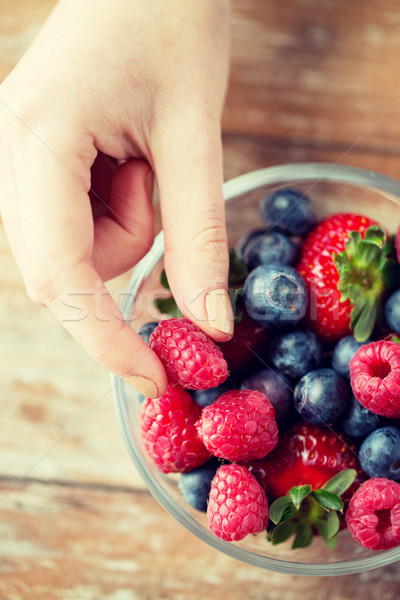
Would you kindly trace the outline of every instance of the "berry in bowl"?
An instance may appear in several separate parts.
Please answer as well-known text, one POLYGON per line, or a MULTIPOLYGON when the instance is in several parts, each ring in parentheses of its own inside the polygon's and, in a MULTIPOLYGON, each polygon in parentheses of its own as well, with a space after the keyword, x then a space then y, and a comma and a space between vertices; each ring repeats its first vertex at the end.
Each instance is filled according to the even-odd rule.
POLYGON ((236 320, 233 340, 218 345, 177 311, 163 269, 163 236, 158 235, 151 251, 135 268, 122 307, 124 317, 146 340, 166 366, 171 386, 158 400, 145 399, 113 375, 114 402, 121 431, 130 454, 150 491, 168 512, 194 534, 218 550, 249 564, 279 572, 309 575, 340 575, 372 569, 400 560, 400 300, 400 274, 393 234, 400 223, 400 182, 354 167, 315 163, 273 167, 245 174, 224 184, 228 233, 231 250, 230 289, 236 320))

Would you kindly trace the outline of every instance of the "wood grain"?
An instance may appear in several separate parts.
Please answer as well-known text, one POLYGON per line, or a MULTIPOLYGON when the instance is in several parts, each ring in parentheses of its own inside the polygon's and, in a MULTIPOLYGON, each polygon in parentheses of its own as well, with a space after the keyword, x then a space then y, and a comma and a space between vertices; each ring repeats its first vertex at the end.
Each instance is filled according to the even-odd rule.
MULTIPOLYGON (((292 577, 248 567, 212 550, 187 532, 170 517, 147 492, 124 447, 114 416, 108 374, 82 351, 47 310, 32 304, 27 298, 0 221, 0 600, 132 600, 205 598, 245 600, 312 598, 322 594, 329 600, 350 600, 354 598, 391 600, 397 597, 400 574, 396 565, 354 576, 324 579, 292 577)), ((322 161, 352 164, 398 177, 400 126, 400 84, 397 76, 400 41, 400 11, 396 0, 338 2, 334 0, 233 0, 231 77, 223 122, 224 170, 226 179, 253 169, 290 162, 322 161)), ((54 5, 56 0, 0 0, 0 80, 6 77, 31 42, 54 5)), ((108 284, 116 298, 129 279, 129 273, 108 284)))
MULTIPOLYGON (((393 600, 397 595, 399 579, 396 566, 356 575, 322 579, 278 574, 251 567, 240 563, 206 546, 174 521, 148 494, 127 489, 49 484, 27 481, 6 496, 2 503, 2 523, 0 527, 0 598, 14 600, 180 600, 226 600, 232 598, 236 600, 294 600, 299 597, 312 599, 318 593, 328 600, 375 600, 379 591, 380 600, 393 600)), ((0 482, 0 498, 8 482, 4 480, 0 482)))

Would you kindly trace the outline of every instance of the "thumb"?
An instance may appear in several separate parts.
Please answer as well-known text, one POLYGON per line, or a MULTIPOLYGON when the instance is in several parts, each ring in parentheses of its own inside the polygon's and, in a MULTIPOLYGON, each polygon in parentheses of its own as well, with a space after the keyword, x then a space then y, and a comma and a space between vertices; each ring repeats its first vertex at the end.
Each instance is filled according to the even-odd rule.
POLYGON ((227 341, 233 334, 233 313, 228 294, 228 279, 229 259, 223 193, 222 148, 219 123, 207 122, 192 115, 174 124, 169 121, 168 129, 161 132, 152 153, 158 182, 165 242, 165 266, 172 292, 182 313, 217 341, 227 341))

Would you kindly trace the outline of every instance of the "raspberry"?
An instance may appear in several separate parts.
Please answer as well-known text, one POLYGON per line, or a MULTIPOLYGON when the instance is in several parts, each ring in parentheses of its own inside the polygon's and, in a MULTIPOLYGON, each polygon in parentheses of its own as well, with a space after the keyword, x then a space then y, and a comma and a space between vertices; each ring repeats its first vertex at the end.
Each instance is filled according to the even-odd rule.
POLYGON ((201 329, 186 318, 172 318, 160 322, 150 337, 149 344, 164 365, 171 383, 178 383, 182 388, 197 389, 206 389, 220 385, 228 377, 228 367, 221 351, 211 339, 201 329))
POLYGON ((234 464, 221 466, 212 481, 207 513, 209 527, 212 532, 225 541, 238 541, 250 534, 260 533, 266 529, 268 522, 268 501, 265 493, 255 478, 245 467, 234 464))
POLYGON ((204 464, 211 456, 198 437, 196 429, 194 424, 200 416, 201 408, 192 399, 189 393, 173 386, 169 386, 165 394, 157 399, 146 398, 141 407, 140 416, 142 437, 145 448, 159 470, 165 473, 178 472, 187 472, 204 464))
POLYGON ((400 484, 385 478, 372 478, 363 483, 354 494, 350 501, 346 516, 347 525, 354 540, 364 547, 373 550, 390 549, 400 544, 400 484))
POLYGON ((361 404, 375 414, 391 418, 400 418, 400 345, 394 342, 380 340, 360 347, 350 362, 350 369, 351 385, 355 396, 361 404))
POLYGON ((274 409, 269 399, 260 392, 252 390, 232 391, 224 392, 212 405, 204 408, 200 418, 196 425, 201 440, 210 452, 215 456, 232 461, 239 461, 262 458, 276 446, 278 439, 278 432, 274 409))

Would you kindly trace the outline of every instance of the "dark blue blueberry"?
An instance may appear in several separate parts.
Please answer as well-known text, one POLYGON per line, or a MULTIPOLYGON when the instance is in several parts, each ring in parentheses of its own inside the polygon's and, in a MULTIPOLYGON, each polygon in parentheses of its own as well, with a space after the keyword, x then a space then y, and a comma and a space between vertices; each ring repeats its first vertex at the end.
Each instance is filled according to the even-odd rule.
POLYGON ((287 377, 283 374, 270 369, 265 369, 255 372, 246 377, 240 385, 241 390, 247 389, 260 391, 268 397, 275 410, 275 416, 277 423, 281 423, 291 414, 293 407, 293 391, 291 383, 287 377))
POLYGON ((264 236, 268 231, 268 229, 264 228, 262 229, 256 229, 249 232, 242 236, 237 243, 234 249, 235 254, 237 258, 247 265, 248 251, 252 246, 256 240, 264 236))
POLYGON ((334 370, 327 368, 320 368, 309 372, 300 379, 295 388, 294 395, 294 406, 304 420, 316 425, 325 424, 329 425, 336 421, 348 404, 349 398, 349 390, 346 381, 338 374, 334 370))
POLYGON ((211 487, 211 483, 220 464, 217 459, 212 459, 202 466, 187 473, 181 475, 178 483, 178 487, 183 497, 188 504, 199 511, 206 512, 207 510, 207 503, 211 487))
POLYGON ((158 326, 158 322, 148 322, 141 326, 138 331, 139 336, 144 340, 147 345, 149 342, 150 337, 155 328, 158 326))
POLYGON ((296 261, 298 254, 298 247, 284 234, 279 232, 271 231, 258 237, 253 243, 249 244, 248 248, 245 254, 245 260, 248 267, 251 270, 262 264, 268 264, 274 262, 278 262, 284 264, 293 265, 296 261))
POLYGON ((400 432, 398 428, 391 426, 387 426, 375 430, 367 436, 360 447, 359 456, 360 465, 363 471, 371 478, 380 477, 385 477, 389 479, 396 480, 400 480, 400 432))
POLYGON ((357 438, 361 438, 366 436, 382 424, 382 420, 376 415, 361 405, 355 397, 351 394, 349 403, 342 414, 337 423, 338 428, 349 436, 357 438))
POLYGON ((343 377, 348 380, 350 380, 350 370, 349 365, 350 361, 361 346, 370 343, 370 339, 363 342, 356 341, 353 335, 342 337, 335 347, 332 356, 332 368, 343 377))
POLYGON ((234 385, 228 381, 226 381, 216 387, 203 390, 198 390, 194 391, 192 398, 203 408, 212 404, 224 393, 232 389, 233 389, 234 385))
POLYGON ((267 327, 281 329, 294 326, 304 317, 308 302, 308 295, 305 283, 298 271, 292 267, 276 263, 261 265, 252 271, 246 279, 244 290, 244 299, 247 312, 252 319, 267 327))
POLYGON ((397 290, 391 295, 385 304, 384 309, 384 313, 386 322, 388 326, 393 332, 400 333, 400 290, 397 290))
POLYGON ((274 336, 270 344, 270 358, 275 367, 291 378, 295 379, 301 377, 310 371, 319 367, 322 361, 322 346, 318 338, 313 332, 306 330, 296 330, 288 332, 281 333, 274 336))
POLYGON ((294 235, 304 235, 315 225, 317 220, 315 211, 308 196, 298 190, 290 188, 283 188, 263 198, 260 204, 260 211, 264 222, 275 229, 294 235))

